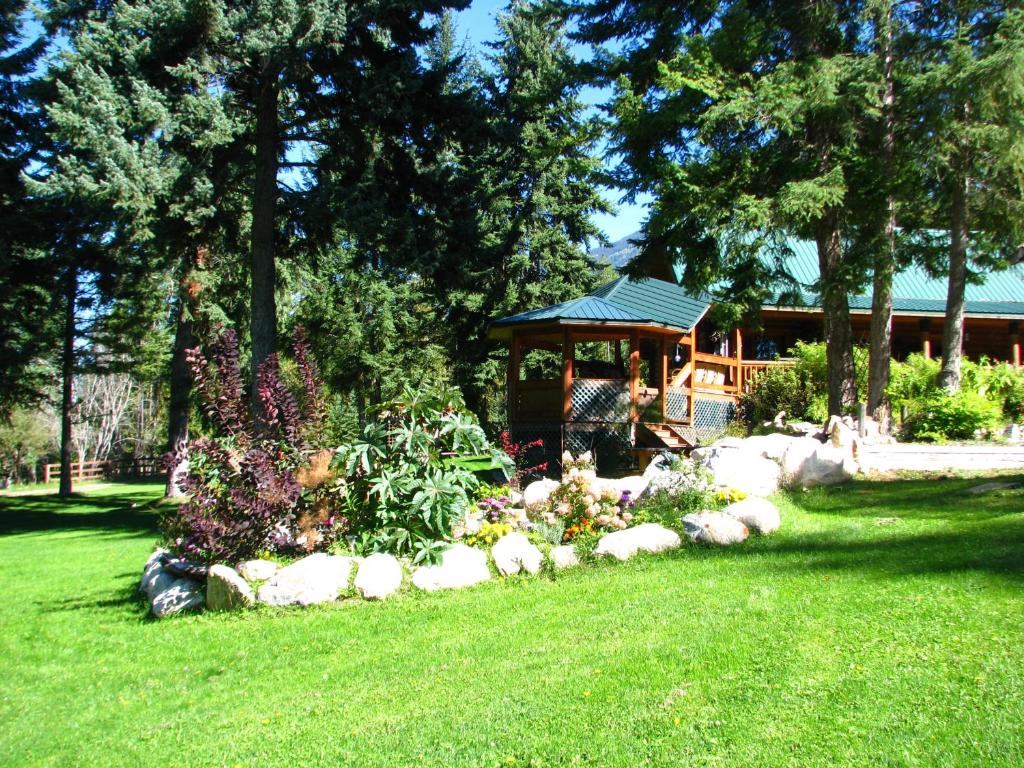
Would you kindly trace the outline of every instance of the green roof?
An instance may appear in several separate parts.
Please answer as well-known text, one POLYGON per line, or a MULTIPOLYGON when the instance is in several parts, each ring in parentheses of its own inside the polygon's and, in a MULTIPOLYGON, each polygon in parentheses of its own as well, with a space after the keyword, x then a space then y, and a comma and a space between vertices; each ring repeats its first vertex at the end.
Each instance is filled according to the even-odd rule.
MULTIPOLYGON (((1024 264, 1019 264, 1004 270, 979 275, 980 281, 966 285, 965 312, 969 315, 1024 316, 1024 264)), ((819 297, 812 289, 820 276, 816 245, 813 241, 787 238, 785 248, 788 252, 783 261, 786 270, 799 284, 796 296, 790 287, 782 286, 765 305, 766 307, 791 306, 814 308, 820 307, 819 297)), ((893 277, 893 308, 895 312, 944 314, 946 305, 947 279, 931 277, 924 268, 913 264, 893 277)), ((870 310, 872 299, 871 286, 865 292, 850 295, 849 299, 851 310, 870 310)), ((675 265, 677 279, 681 278, 681 265, 675 265)), ((763 257, 766 262, 775 262, 766 252, 763 257)))
POLYGON ((652 325, 684 331, 692 329, 704 315, 710 306, 708 301, 690 296, 679 285, 651 278, 633 279, 622 277, 582 298, 521 313, 494 321, 492 327, 537 323, 586 323, 632 325, 652 325))

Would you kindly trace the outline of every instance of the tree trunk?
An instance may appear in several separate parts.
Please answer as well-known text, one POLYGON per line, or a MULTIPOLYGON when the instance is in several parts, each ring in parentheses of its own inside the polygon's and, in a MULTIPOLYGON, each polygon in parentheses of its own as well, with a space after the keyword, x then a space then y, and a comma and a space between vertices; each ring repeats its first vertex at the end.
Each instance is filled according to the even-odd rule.
POLYGON ((819 260, 827 362, 828 384, 828 406, 830 415, 841 415, 847 407, 856 403, 856 387, 854 361, 852 351, 852 332, 846 285, 836 278, 836 273, 841 265, 842 255, 839 224, 837 211, 830 211, 825 214, 817 224, 815 234, 819 260))
POLYGON ((257 97, 256 120, 256 147, 254 189, 252 205, 251 248, 251 302, 250 311, 251 361, 251 395, 255 413, 258 406, 256 381, 259 365, 277 349, 275 290, 276 274, 275 256, 276 208, 278 191, 277 182, 280 137, 278 114, 279 93, 276 73, 264 73, 257 97))
MULTIPOLYGON (((884 248, 879 251, 874 261, 873 290, 870 336, 868 393, 867 411, 879 425, 882 432, 888 434, 891 429, 891 407, 886 393, 890 376, 892 315, 892 283, 895 270, 895 200, 890 188, 886 198, 886 217, 884 227, 884 248)), ((879 15, 879 38, 884 80, 882 100, 882 157, 888 179, 894 173, 895 139, 895 100, 893 70, 894 60, 892 45, 892 8, 889 4, 879 15)))
POLYGON ((192 377, 186 358, 186 351, 196 346, 195 333, 195 319, 198 307, 199 285, 192 274, 193 268, 203 268, 205 260, 206 248, 202 246, 196 248, 194 262, 191 256, 187 258, 179 289, 175 339, 171 363, 167 450, 169 459, 167 482, 165 496, 171 498, 182 495, 181 483, 188 468, 188 452, 190 401, 192 377))
POLYGON ((189 403, 191 388, 191 374, 184 354, 187 349, 194 347, 193 322, 189 315, 184 296, 180 296, 177 314, 175 340, 171 363, 169 404, 168 409, 168 473, 165 495, 169 498, 180 496, 182 492, 180 485, 188 465, 189 403))
POLYGON ((69 266, 65 281, 65 311, 61 365, 62 373, 61 426, 60 462, 61 466, 58 497, 69 497, 72 493, 72 459, 73 437, 72 430, 73 384, 75 368, 76 309, 78 282, 78 275, 76 266, 69 266))
POLYGON ((967 262, 967 190, 969 182, 965 174, 961 174, 954 185, 951 203, 949 268, 948 289, 943 336, 942 365, 938 379, 938 384, 950 394, 958 392, 961 381, 961 359, 964 324, 964 310, 967 262))

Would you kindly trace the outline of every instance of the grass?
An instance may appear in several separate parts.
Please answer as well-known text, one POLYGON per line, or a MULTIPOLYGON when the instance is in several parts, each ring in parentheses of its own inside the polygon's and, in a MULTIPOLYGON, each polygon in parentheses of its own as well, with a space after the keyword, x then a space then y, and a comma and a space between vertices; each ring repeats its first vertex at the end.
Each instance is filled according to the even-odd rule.
POLYGON ((978 477, 855 483, 780 499, 785 527, 774 536, 728 550, 683 549, 669 556, 589 567, 558 576, 496 581, 461 593, 403 595, 386 604, 341 603, 317 608, 150 620, 133 592, 141 564, 154 543, 156 485, 108 485, 63 504, 47 495, 0 499, 0 760, 3 766, 541 766, 1019 766, 1024 763, 1024 491, 1000 491, 977 498, 963 493, 978 477))

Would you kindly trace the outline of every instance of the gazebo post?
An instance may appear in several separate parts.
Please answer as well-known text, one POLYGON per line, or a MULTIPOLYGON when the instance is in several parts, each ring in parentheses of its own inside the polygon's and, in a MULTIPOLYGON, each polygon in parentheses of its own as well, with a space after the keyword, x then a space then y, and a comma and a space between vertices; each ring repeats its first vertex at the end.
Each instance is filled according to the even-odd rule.
POLYGON ((513 330, 510 345, 510 353, 508 371, 508 382, 507 386, 508 396, 507 408, 508 420, 510 427, 518 418, 518 384, 520 376, 521 344, 521 339, 518 333, 513 330))
POLYGON ((665 337, 661 335, 659 345, 660 359, 659 357, 660 380, 659 384, 661 399, 661 421, 666 423, 667 417, 668 372, 668 355, 667 342, 665 337))
POLYGON ((574 344, 571 331, 566 328, 563 332, 563 342, 562 346, 563 358, 562 379, 563 409, 563 422, 567 423, 572 421, 572 388, 574 372, 574 344))
POLYGON ((931 359, 932 356, 931 351, 930 328, 931 324, 930 318, 925 318, 920 320, 919 324, 922 349, 922 353, 925 359, 931 359))
POLYGON ((630 331, 630 371, 629 392, 631 408, 631 421, 635 422, 639 420, 639 408, 638 410, 639 396, 640 350, 639 341, 639 332, 634 329, 630 331))
POLYGON ((735 384, 738 394, 743 392, 743 348, 742 331, 738 326, 735 330, 735 347, 736 369, 735 384))
POLYGON ((694 420, 694 391, 697 380, 697 323, 694 323, 690 331, 689 338, 690 355, 689 353, 690 365, 689 387, 687 397, 687 416, 692 427, 694 420))
POLYGON ((1009 337, 1011 349, 1010 348, 1011 357, 1011 361, 1014 367, 1020 368, 1022 364, 1022 359, 1020 335, 1020 321, 1010 321, 1009 327, 1010 333, 1009 337))

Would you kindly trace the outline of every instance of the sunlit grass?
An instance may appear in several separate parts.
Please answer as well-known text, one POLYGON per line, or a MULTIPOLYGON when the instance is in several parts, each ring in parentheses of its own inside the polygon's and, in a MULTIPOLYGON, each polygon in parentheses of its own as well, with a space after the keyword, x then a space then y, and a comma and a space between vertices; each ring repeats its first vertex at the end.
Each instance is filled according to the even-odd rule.
POLYGON ((670 556, 591 566, 558 576, 497 581, 459 593, 405 594, 386 604, 343 603, 319 608, 150 620, 133 593, 139 570, 154 541, 156 485, 108 485, 63 505, 51 496, 0 499, 0 765, 109 766, 481 765, 708 766, 1020 766, 1024 757, 1024 491, 1010 490, 974 497, 963 492, 981 479, 913 479, 859 483, 782 498, 783 528, 777 535, 728 550, 684 549, 670 556))

